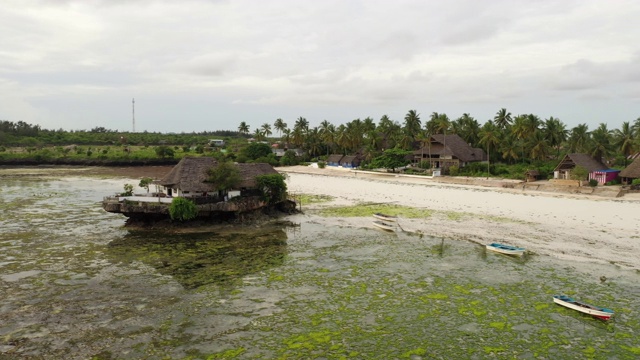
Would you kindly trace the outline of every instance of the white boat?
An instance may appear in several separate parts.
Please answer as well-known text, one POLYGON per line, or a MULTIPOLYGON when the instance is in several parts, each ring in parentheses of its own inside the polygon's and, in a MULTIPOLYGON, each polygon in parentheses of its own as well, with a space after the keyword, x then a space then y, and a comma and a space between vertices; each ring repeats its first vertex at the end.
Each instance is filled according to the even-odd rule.
POLYGON ((397 220, 397 216, 394 216, 381 213, 374 213, 373 216, 375 218, 384 221, 394 222, 397 220))
POLYGON ((609 320, 614 314, 613 310, 584 303, 580 302, 569 297, 564 295, 555 295, 553 301, 555 303, 580 312, 594 316, 603 320, 609 320))
POLYGON ((375 220, 371 223, 373 223, 373 225, 384 230, 391 231, 393 231, 395 228, 396 227, 392 224, 386 223, 382 221, 375 220))
POLYGON ((496 252, 508 255, 515 255, 519 256, 523 255, 526 249, 524 248, 507 245, 503 244, 496 243, 492 243, 487 245, 486 244, 486 249, 496 252))

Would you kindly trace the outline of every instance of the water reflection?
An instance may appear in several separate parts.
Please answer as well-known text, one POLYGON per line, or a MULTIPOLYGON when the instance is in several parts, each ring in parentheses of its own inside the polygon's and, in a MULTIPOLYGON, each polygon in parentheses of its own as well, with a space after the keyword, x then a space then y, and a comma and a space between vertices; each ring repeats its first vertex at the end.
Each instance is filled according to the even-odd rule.
POLYGON ((287 253, 287 236, 284 225, 273 225, 251 230, 227 230, 219 232, 170 234, 158 232, 140 231, 132 231, 123 237, 113 241, 107 246, 107 255, 119 262, 129 263, 135 261, 140 261, 154 268, 162 274, 171 276, 186 288, 194 288, 213 283, 220 285, 234 285, 244 276, 282 265, 287 253))

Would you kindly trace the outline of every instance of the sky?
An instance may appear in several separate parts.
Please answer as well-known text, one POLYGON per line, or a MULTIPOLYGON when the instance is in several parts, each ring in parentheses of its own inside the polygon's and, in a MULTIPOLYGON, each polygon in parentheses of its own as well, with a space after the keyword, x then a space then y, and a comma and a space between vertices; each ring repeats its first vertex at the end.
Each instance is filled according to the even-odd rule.
POLYGON ((552 116, 563 121, 569 129, 584 122, 593 130, 602 122, 613 130, 640 117, 640 1, 634 0, 392 0, 2 0, 0 12, 0 120, 23 121, 48 129, 87 130, 98 127, 122 131, 135 131, 176 132, 236 130, 243 120, 254 130, 281 117, 291 128, 298 117, 305 117, 313 127, 325 120, 337 125, 356 119, 389 117, 401 124, 408 110, 417 110, 424 124, 432 112, 445 113, 453 120, 467 112, 483 124, 504 107, 514 115, 534 113, 544 120, 552 116))

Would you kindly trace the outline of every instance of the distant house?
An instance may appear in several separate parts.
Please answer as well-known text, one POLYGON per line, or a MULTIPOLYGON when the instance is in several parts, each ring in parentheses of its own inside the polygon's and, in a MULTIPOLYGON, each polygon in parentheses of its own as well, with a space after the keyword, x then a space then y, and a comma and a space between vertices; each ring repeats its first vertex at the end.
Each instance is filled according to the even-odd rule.
POLYGON ((483 149, 478 148, 474 148, 468 144, 457 134, 446 135, 442 134, 437 134, 431 136, 427 143, 427 145, 413 152, 413 161, 416 165, 423 161, 429 162, 432 168, 447 168, 453 166, 463 167, 472 162, 479 162, 488 160, 483 149))
POLYGON ((344 155, 339 162, 340 166, 344 168, 355 168, 359 167, 360 163, 361 163, 362 159, 360 155, 344 155))
MULTIPOLYGON (((182 197, 194 197, 210 195, 216 196, 217 192, 213 185, 206 181, 208 177, 207 171, 219 164, 214 158, 208 157, 185 157, 164 177, 155 183, 162 187, 159 191, 167 196, 182 197)), ((276 174, 277 172, 271 165, 262 163, 252 163, 250 164, 237 164, 242 181, 236 187, 229 192, 231 196, 241 195, 242 192, 255 189, 256 185, 256 175, 276 174)))
POLYGON ((619 177, 621 178, 621 182, 625 184, 629 184, 635 179, 640 179, 640 156, 636 157, 634 161, 619 173, 619 177))
POLYGON ((326 162, 328 166, 339 166, 341 165, 341 161, 344 156, 345 155, 337 154, 333 154, 328 157, 326 162))
POLYGON ((531 182, 539 180, 541 178, 541 174, 540 173, 538 170, 527 170, 525 173, 525 181, 527 182, 531 182))
POLYGON ((286 149, 272 148, 272 153, 278 158, 279 158, 285 155, 286 152, 290 150, 294 152, 294 153, 297 157, 301 157, 304 155, 304 151, 300 149, 286 149))
POLYGON ((221 139, 210 139, 209 141, 209 145, 212 146, 216 146, 221 147, 225 145, 225 141, 221 139))
POLYGON ((589 180, 594 179, 598 181, 599 183, 609 177, 604 175, 609 168, 601 162, 586 154, 576 153, 565 155, 563 159, 559 163, 554 170, 554 179, 564 179, 566 180, 571 179, 571 172, 578 166, 585 168, 587 171, 589 180))

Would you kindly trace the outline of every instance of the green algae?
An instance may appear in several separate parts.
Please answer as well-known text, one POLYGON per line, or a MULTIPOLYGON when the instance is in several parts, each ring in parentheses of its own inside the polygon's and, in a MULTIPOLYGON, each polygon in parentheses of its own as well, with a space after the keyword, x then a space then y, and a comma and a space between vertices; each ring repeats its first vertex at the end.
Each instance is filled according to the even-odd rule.
MULTIPOLYGON (((60 198, 68 212, 47 206, 39 213, 41 198, 23 207, 12 207, 6 214, 15 221, 14 227, 3 229, 0 258, 3 280, 3 312, 0 316, 0 345, 15 355, 46 352, 53 358, 182 358, 187 359, 392 358, 636 358, 640 352, 634 336, 640 329, 635 309, 639 308, 637 273, 626 274, 604 284, 582 275, 579 264, 536 256, 523 263, 499 256, 484 256, 468 243, 399 234, 397 238, 364 229, 330 229, 308 222, 296 227, 265 227, 233 231, 209 231, 198 234, 172 234, 164 232, 131 232, 119 228, 123 219, 94 210, 99 206, 93 195, 79 191, 77 200, 66 195, 60 198), (552 294, 565 293, 615 309, 617 315, 609 324, 552 303, 552 294), (31 271, 29 277, 10 276, 31 271), (58 349, 50 345, 59 338, 58 349)), ((2 202, 18 200, 19 192, 6 196, 1 193, 2 202)))

